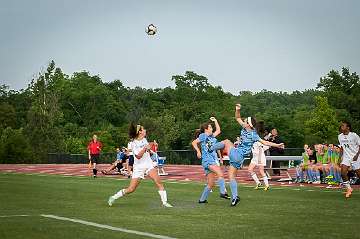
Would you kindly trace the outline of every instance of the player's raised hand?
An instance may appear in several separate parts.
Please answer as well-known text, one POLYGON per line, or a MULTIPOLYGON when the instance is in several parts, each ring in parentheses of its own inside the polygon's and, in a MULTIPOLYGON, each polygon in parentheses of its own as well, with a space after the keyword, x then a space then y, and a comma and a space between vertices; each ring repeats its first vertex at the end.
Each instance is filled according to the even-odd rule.
POLYGON ((236 110, 240 110, 241 108, 241 104, 237 103, 239 104, 236 104, 236 110))
POLYGON ((214 122, 218 120, 214 117, 210 117, 210 120, 214 122))

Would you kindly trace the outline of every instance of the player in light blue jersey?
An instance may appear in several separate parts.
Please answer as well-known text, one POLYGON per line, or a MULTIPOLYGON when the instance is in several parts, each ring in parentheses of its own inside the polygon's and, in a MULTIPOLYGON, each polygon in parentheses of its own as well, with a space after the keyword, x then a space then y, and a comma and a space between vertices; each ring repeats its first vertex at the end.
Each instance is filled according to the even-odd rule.
POLYGON ((256 120, 252 117, 247 117, 244 121, 241 117, 240 112, 241 106, 240 104, 236 104, 235 116, 236 120, 242 127, 240 134, 241 139, 241 143, 236 149, 230 141, 223 141, 224 145, 223 151, 228 152, 230 159, 230 165, 228 174, 229 176, 230 185, 232 196, 231 206, 235 206, 240 200, 238 195, 236 177, 237 170, 241 168, 244 160, 244 156, 249 154, 251 151, 254 143, 258 141, 264 145, 281 148, 284 148, 284 143, 277 144, 261 139, 257 133, 255 129, 256 124, 256 120))
POLYGON ((220 197, 226 199, 230 199, 226 192, 225 186, 225 182, 222 170, 220 166, 218 161, 217 150, 219 147, 223 148, 224 144, 217 141, 216 137, 221 133, 220 127, 218 121, 213 117, 209 118, 215 125, 216 130, 213 133, 213 128, 211 122, 208 122, 201 125, 199 133, 196 138, 192 143, 192 145, 196 151, 198 158, 202 160, 202 165, 204 169, 206 176, 207 180, 207 184, 204 189, 199 200, 199 203, 207 203, 207 199, 209 194, 211 190, 215 184, 215 176, 219 177, 218 178, 218 182, 220 190, 220 197))

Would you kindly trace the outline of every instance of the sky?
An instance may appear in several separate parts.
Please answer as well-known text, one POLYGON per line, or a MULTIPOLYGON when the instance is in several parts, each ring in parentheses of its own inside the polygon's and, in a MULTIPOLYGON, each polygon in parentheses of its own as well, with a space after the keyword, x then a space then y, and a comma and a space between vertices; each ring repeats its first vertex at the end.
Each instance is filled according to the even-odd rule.
POLYGON ((221 87, 226 91, 236 94, 245 90, 256 92, 263 90, 292 92, 315 88, 321 77, 326 75, 332 69, 339 70, 343 67, 349 67, 351 72, 360 72, 360 1, 354 0, 261 0, 226 0, 222 1, 204 0, 183 0, 179 1, 159 0, 138 0, 134 1, 112 0, 32 0, 0 0, 0 84, 6 84, 12 89, 19 90, 27 87, 34 75, 45 69, 52 59, 68 75, 81 71, 87 71, 91 74, 100 76, 103 81, 108 82, 118 79, 127 87, 161 88, 174 85, 170 78, 174 75, 184 75, 186 71, 193 71, 208 78, 210 84, 221 87), (159 32, 154 36, 148 36, 145 32, 145 27, 151 23, 157 26, 159 32))

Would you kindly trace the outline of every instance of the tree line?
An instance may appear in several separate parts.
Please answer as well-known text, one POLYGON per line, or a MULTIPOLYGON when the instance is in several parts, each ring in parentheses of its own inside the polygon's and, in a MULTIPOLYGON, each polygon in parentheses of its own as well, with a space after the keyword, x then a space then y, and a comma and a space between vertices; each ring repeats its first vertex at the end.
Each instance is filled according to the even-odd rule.
POLYGON ((113 152, 116 146, 127 145, 128 137, 127 133, 130 122, 140 123, 147 128, 149 141, 155 139, 159 142, 160 150, 179 149, 190 149, 190 143, 194 136, 194 130, 214 115, 219 121, 222 128, 221 138, 235 139, 240 131, 234 119, 234 105, 238 102, 242 103, 242 116, 255 116, 258 121, 263 121, 267 128, 277 128, 287 147, 301 147, 305 143, 337 143, 339 121, 346 120, 352 122, 354 132, 360 132, 360 87, 359 76, 348 68, 342 68, 341 71, 333 70, 320 78, 316 88, 289 93, 285 92, 272 92, 265 89, 259 92, 242 91, 235 95, 225 91, 219 86, 212 86, 206 77, 187 70, 184 75, 177 75, 170 77, 176 87, 149 89, 138 87, 132 88, 124 86, 120 79, 105 83, 98 75, 92 75, 85 71, 73 73, 71 76, 67 75, 51 61, 46 70, 34 77, 26 89, 18 91, 9 89, 6 85, 0 85, 0 163, 18 163, 43 162, 49 153, 85 153, 87 144, 93 134, 97 134, 104 145, 103 152, 113 152))

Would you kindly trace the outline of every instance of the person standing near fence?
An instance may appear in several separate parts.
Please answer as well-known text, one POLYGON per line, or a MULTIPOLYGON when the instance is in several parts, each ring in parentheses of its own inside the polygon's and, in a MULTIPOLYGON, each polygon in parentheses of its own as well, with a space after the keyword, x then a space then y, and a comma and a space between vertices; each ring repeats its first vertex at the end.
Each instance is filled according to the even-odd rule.
MULTIPOLYGON (((278 130, 275 128, 274 127, 271 131, 271 135, 268 141, 269 141, 276 144, 280 144, 284 143, 281 139, 278 134, 278 130)), ((270 156, 280 156, 284 155, 284 149, 282 148, 275 147, 271 147, 269 148, 270 154, 270 156)), ((275 168, 279 168, 280 166, 280 161, 273 161, 272 163, 272 167, 275 168)), ((273 169, 273 175, 281 176, 280 175, 280 169, 273 169)))
POLYGON ((96 178, 97 176, 97 168, 96 168, 98 161, 99 163, 100 154, 102 147, 102 143, 97 139, 97 135, 94 134, 91 141, 89 143, 87 147, 88 151, 88 155, 90 163, 91 165, 92 163, 93 170, 92 168, 93 173, 93 177, 96 178))
POLYGON ((129 136, 134 139, 132 143, 132 150, 134 157, 134 164, 132 177, 129 186, 126 188, 122 189, 113 195, 108 199, 108 205, 112 206, 115 200, 119 198, 134 192, 140 183, 141 179, 144 179, 148 174, 158 188, 158 192, 160 196, 163 207, 172 207, 172 205, 167 202, 167 194, 156 169, 155 165, 150 156, 150 150, 152 142, 149 144, 146 138, 146 130, 143 126, 139 125, 135 125, 131 124, 129 131, 129 136))
POLYGON ((201 159, 203 168, 205 172, 207 180, 207 183, 199 199, 199 203, 207 203, 208 196, 212 189, 215 185, 215 176, 219 177, 218 178, 218 182, 220 190, 220 197, 226 199, 230 199, 226 192, 224 176, 218 160, 217 151, 214 147, 217 143, 216 137, 221 133, 221 130, 218 122, 215 117, 211 117, 210 119, 215 125, 216 130, 213 133, 213 128, 211 122, 207 122, 201 125, 200 130, 196 132, 196 139, 192 141, 192 145, 196 152, 199 159, 201 159))
POLYGON ((360 176, 360 137, 356 133, 352 132, 351 124, 346 121, 342 121, 340 128, 341 134, 338 135, 339 142, 342 149, 341 162, 341 171, 343 182, 343 184, 346 188, 346 192, 345 197, 347 198, 351 197, 353 189, 351 188, 348 175, 348 171, 352 169, 355 171, 358 176, 360 176))

